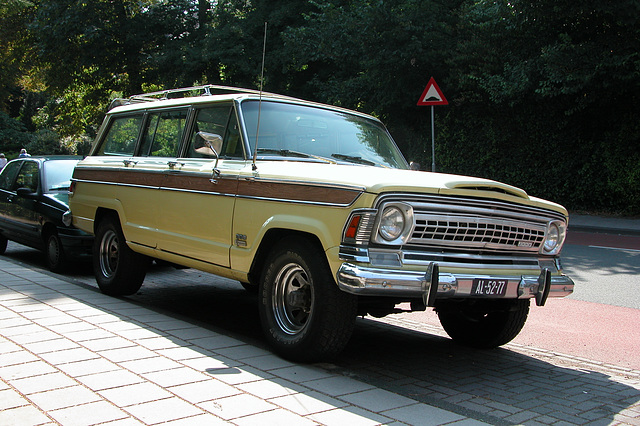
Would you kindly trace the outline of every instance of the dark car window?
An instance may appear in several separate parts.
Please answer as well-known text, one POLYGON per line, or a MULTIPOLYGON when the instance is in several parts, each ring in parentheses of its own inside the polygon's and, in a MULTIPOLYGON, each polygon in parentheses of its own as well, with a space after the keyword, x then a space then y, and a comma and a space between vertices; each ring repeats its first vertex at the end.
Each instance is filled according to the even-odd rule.
POLYGON ((39 181, 39 168, 37 162, 33 161, 25 161, 17 176, 15 183, 12 190, 15 191, 20 188, 27 188, 34 193, 38 191, 39 181))
POLYGON ((188 110, 185 109, 181 110, 163 111, 158 113, 150 113, 144 133, 142 141, 141 156, 177 157, 186 121, 188 110))
POLYGON ((137 116, 117 117, 112 121, 107 134, 103 142, 98 150, 97 155, 116 155, 133 156, 142 122, 142 115, 137 116))
POLYGON ((22 163, 21 161, 13 161, 15 162, 10 162, 5 166, 0 175, 0 188, 6 190, 12 190, 15 179, 18 172, 22 163))

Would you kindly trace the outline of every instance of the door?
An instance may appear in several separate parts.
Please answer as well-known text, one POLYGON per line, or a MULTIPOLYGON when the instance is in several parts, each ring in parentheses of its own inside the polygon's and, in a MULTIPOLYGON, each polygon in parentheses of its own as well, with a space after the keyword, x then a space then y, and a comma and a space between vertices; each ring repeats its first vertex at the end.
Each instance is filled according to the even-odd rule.
POLYGON ((5 167, 0 178, 0 227, 7 238, 28 245, 37 247, 42 245, 39 236, 39 226, 38 215, 35 210, 38 196, 40 189, 40 173, 38 161, 25 160, 10 163, 5 167), (26 197, 17 195, 17 189, 27 190, 34 196, 26 197))
POLYGON ((167 160, 163 183, 160 189, 161 210, 158 215, 158 249, 190 258, 225 267, 230 267, 229 252, 232 241, 232 230, 233 212, 237 187, 238 170, 244 166, 244 153, 232 104, 218 104, 194 109, 192 124, 186 137, 181 156, 167 160))

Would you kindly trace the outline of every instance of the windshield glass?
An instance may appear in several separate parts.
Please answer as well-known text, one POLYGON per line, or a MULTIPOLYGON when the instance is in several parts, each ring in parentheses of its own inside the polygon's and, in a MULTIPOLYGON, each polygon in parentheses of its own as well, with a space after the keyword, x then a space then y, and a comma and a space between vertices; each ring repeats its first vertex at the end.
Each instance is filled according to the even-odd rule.
POLYGON ((44 192, 47 193, 65 191, 69 191, 70 182, 74 168, 78 162, 78 160, 51 160, 49 161, 45 161, 43 165, 44 171, 44 192))
MULTIPOLYGON (((320 161, 342 163, 350 163, 404 169, 408 168, 406 161, 384 127, 379 122, 356 115, 317 107, 276 102, 263 101, 261 107, 259 137, 257 156, 262 159, 266 158, 281 157, 303 161, 320 161)), ((244 101, 241 108, 252 151, 255 149, 259 101, 244 101)))

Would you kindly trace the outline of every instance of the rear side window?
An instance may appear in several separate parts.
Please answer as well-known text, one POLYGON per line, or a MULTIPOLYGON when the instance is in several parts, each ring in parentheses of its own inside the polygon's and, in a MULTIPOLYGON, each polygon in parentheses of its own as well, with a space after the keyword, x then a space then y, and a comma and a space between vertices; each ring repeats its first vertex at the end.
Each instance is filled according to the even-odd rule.
POLYGON ((135 149, 142 121, 142 115, 138 116, 116 117, 112 121, 106 136, 96 155, 112 155, 133 156, 135 149))
POLYGON ((188 110, 183 108, 182 110, 176 110, 156 112, 149 113, 142 140, 142 144, 140 156, 177 157, 179 152, 180 144, 186 123, 188 110))

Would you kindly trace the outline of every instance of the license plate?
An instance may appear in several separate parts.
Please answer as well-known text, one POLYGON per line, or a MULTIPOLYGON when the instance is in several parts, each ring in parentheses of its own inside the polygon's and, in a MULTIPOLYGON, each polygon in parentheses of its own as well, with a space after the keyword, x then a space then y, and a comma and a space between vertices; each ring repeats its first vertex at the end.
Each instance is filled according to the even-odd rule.
POLYGON ((485 279, 477 278, 473 280, 471 292, 471 296, 488 296, 501 297, 505 295, 507 287, 508 280, 485 279))

